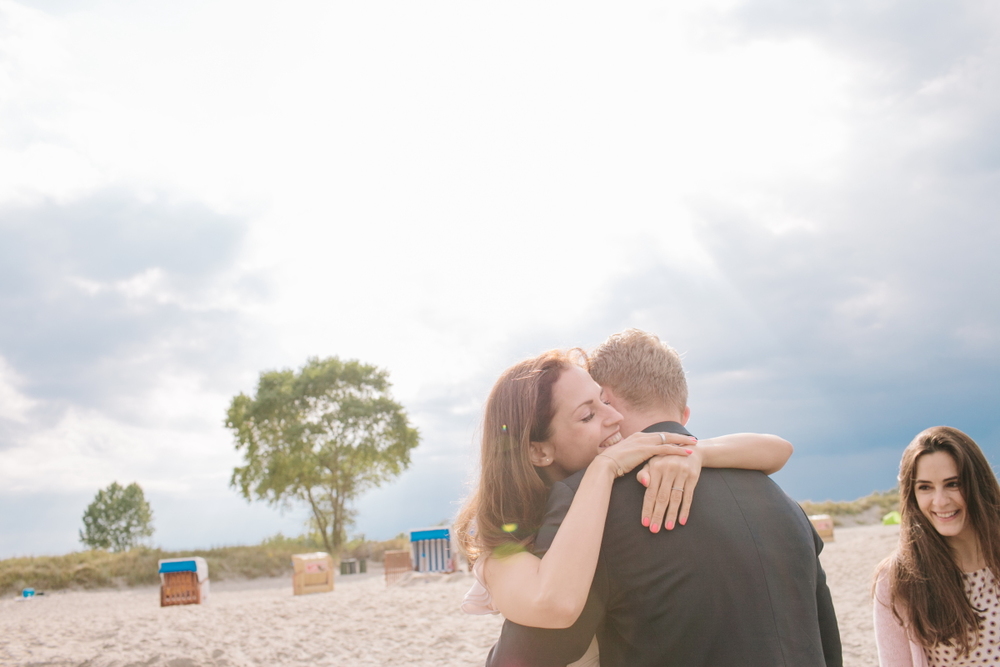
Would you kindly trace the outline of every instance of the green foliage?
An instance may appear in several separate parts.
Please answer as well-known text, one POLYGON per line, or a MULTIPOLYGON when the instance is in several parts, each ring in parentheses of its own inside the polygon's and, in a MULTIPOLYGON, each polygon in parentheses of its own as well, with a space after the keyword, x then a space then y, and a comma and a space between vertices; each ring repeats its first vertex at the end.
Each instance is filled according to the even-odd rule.
POLYGON ((341 558, 367 559, 382 562, 385 551, 392 550, 408 550, 410 546, 409 538, 404 532, 394 538, 384 541, 368 541, 361 535, 342 545, 340 552, 341 558))
POLYGON ((410 426, 403 408, 390 398, 388 374, 374 366, 335 358, 311 358, 298 373, 290 370, 262 372, 253 398, 242 393, 234 398, 227 413, 226 426, 234 433, 236 449, 244 454, 244 465, 235 468, 230 482, 247 500, 260 499, 273 505, 286 506, 296 499, 310 506, 315 529, 322 537, 327 552, 335 553, 343 542, 354 515, 349 504, 364 491, 398 475, 410 464, 410 451, 419 443, 418 431, 410 426))
POLYGON ((883 492, 876 491, 869 495, 852 501, 833 501, 829 500, 821 502, 803 501, 799 503, 808 515, 821 514, 826 514, 835 519, 835 523, 839 523, 839 519, 846 517, 856 517, 862 514, 871 515, 869 523, 879 523, 883 515, 890 511, 899 509, 899 498, 898 489, 894 488, 883 492))
POLYGON ((128 550, 137 545, 142 538, 153 535, 152 512, 140 486, 136 482, 124 487, 114 481, 107 489, 99 490, 94 500, 88 507, 83 516, 84 529, 79 532, 80 542, 93 549, 104 549, 119 552, 128 550))

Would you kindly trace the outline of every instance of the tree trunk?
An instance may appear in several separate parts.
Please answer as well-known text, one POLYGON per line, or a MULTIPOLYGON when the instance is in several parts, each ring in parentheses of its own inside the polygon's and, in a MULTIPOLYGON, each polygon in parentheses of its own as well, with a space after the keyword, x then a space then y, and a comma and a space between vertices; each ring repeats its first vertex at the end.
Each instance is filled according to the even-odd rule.
POLYGON ((328 523, 322 511, 317 505, 313 498, 311 490, 307 489, 307 497, 313 512, 314 518, 316 520, 317 528, 323 537, 324 545, 329 554, 334 555, 334 549, 329 538, 327 529, 328 523))

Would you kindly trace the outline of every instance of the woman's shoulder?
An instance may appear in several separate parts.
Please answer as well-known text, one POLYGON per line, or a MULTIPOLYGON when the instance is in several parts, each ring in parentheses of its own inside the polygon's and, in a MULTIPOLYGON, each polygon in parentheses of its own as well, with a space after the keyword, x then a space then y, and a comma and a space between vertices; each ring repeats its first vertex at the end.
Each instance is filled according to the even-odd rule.
POLYGON ((891 590, 891 584, 897 565, 897 552, 895 551, 878 563, 873 573, 872 591, 873 597, 879 602, 886 606, 890 606, 891 590))
POLYGON ((888 579, 895 574, 898 566, 899 556, 898 550, 894 550, 876 565, 874 572, 876 580, 888 579))

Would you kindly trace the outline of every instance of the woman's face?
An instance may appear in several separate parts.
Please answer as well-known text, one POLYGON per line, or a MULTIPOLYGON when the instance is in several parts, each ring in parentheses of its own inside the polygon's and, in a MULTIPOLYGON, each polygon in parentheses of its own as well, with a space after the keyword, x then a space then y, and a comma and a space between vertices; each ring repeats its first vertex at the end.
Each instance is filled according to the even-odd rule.
POLYGON ((563 371, 553 386, 553 398, 554 414, 550 429, 551 436, 546 442, 552 449, 552 462, 549 468, 550 476, 555 479, 562 479, 588 466, 603 448, 614 445, 622 439, 620 433, 621 414, 604 401, 601 388, 583 368, 572 366, 563 371))
POLYGON ((972 529, 967 516, 966 505, 960 483, 957 465, 950 454, 938 451, 920 456, 917 461, 914 484, 914 492, 919 509, 932 526, 945 538, 965 538, 972 534, 972 529))

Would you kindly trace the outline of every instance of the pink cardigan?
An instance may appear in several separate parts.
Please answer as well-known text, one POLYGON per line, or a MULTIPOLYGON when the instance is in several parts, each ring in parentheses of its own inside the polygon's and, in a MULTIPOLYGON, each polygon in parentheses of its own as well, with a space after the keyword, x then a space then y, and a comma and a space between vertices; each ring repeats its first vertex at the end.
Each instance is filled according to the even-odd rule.
POLYGON ((926 655, 922 647, 909 639, 906 629, 898 622, 889 606, 889 586, 887 568, 880 573, 876 584, 874 605, 874 620, 876 644, 880 667, 928 667, 926 655))

